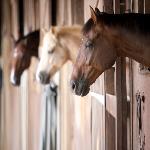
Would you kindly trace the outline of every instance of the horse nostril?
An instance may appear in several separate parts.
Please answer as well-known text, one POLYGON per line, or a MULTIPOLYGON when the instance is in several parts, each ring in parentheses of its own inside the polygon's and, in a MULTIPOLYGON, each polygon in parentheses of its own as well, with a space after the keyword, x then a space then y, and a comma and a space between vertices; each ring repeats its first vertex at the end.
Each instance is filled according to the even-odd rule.
POLYGON ((50 78, 49 74, 48 74, 45 72, 39 72, 37 78, 40 83, 44 84, 48 84, 49 82, 49 76, 50 78))
POLYGON ((41 82, 44 78, 44 75, 41 71, 39 74, 39 78, 41 82))
POLYGON ((74 90, 76 86, 75 82, 72 80, 71 82, 71 86, 72 90, 74 90))

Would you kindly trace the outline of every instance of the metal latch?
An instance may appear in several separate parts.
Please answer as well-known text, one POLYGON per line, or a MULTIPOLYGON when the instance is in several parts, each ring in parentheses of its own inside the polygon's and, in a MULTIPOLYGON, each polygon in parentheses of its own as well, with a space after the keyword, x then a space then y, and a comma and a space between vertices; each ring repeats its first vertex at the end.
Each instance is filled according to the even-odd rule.
POLYGON ((143 117, 144 106, 145 98, 144 93, 141 94, 139 91, 136 93, 137 108, 137 116, 138 130, 138 137, 139 143, 138 147, 139 145, 138 149, 140 150, 144 150, 145 144, 145 135, 143 129, 142 121, 143 117))

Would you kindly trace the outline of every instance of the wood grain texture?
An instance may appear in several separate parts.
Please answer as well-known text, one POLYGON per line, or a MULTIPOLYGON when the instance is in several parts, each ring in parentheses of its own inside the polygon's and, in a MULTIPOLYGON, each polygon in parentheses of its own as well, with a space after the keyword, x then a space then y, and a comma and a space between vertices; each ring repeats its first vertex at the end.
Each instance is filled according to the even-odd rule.
POLYGON ((127 103, 126 86, 126 69, 125 64, 126 66, 125 58, 118 58, 117 62, 116 63, 116 88, 117 104, 117 124, 116 128, 117 148, 118 149, 126 150, 127 148, 127 103))
POLYGON ((8 0, 4 1, 3 0, 2 7, 3 14, 2 19, 2 46, 2 58, 1 63, 3 71, 3 86, 2 90, 1 109, 1 149, 6 150, 10 149, 15 150, 20 150, 21 148, 21 140, 22 142, 21 134, 21 126, 20 121, 21 117, 20 112, 20 105, 21 105, 20 101, 19 88, 13 88, 9 81, 10 70, 10 66, 9 59, 11 55, 11 50, 12 46, 10 34, 12 33, 17 37, 18 22, 12 22, 12 17, 15 13, 17 16, 17 1, 12 1, 12 3, 8 0), (14 139, 14 135, 16 135, 15 137, 14 139))

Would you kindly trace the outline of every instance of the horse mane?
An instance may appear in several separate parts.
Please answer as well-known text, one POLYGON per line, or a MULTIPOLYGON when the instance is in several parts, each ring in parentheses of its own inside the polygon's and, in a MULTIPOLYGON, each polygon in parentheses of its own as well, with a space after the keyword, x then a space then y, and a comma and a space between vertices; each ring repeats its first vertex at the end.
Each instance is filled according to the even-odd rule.
POLYGON ((64 27, 60 26, 61 27, 58 26, 57 28, 57 26, 53 28, 56 30, 56 34, 60 35, 64 35, 69 33, 70 34, 78 34, 77 30, 78 31, 81 31, 81 26, 77 25, 72 25, 74 26, 62 26, 64 27))
POLYGON ((23 36, 16 41, 15 44, 16 45, 21 42, 21 41, 29 38, 33 38, 38 37, 39 39, 40 35, 40 30, 34 30, 36 31, 31 32, 24 36, 23 36))
POLYGON ((82 29, 82 31, 83 35, 84 35, 90 31, 94 25, 94 23, 91 17, 84 25, 82 29))
MULTIPOLYGON (((98 19, 98 23, 101 23, 107 26, 112 27, 120 27, 128 30, 132 32, 139 32, 143 34, 147 34, 148 32, 150 35, 150 14, 131 13, 117 14, 111 14, 99 12, 101 13, 97 14, 98 19)), ((92 18, 90 18, 85 24, 82 29, 82 33, 85 34, 86 34, 91 30, 94 25, 92 18)))

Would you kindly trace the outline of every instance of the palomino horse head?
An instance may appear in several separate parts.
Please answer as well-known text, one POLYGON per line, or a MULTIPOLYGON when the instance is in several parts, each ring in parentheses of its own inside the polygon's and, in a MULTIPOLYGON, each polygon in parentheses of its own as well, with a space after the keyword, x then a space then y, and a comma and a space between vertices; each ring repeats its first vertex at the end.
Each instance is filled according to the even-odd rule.
POLYGON ((101 13, 96 7, 95 12, 92 7, 91 10, 91 17, 84 26, 83 29, 83 38, 81 46, 77 57, 76 62, 74 65, 73 72, 71 78, 71 87, 73 91, 74 91, 76 95, 84 96, 88 94, 90 89, 90 85, 92 85, 96 80, 104 71, 112 66, 115 62, 117 55, 114 51, 112 45, 107 40, 108 37, 105 36, 106 28, 103 23, 101 18, 100 17, 101 13))
POLYGON ((62 44, 60 38, 59 40, 59 35, 57 35, 57 31, 56 27, 51 27, 49 31, 44 31, 43 29, 44 34, 42 46, 40 46, 40 54, 39 52, 40 58, 40 62, 39 62, 36 74, 36 77, 39 82, 43 84, 48 84, 50 80, 50 79, 62 66, 68 59, 68 53, 66 49, 64 49, 62 44))
POLYGON ((25 69, 29 68, 31 60, 31 57, 34 56, 38 57, 38 53, 39 37, 39 31, 34 31, 36 32, 33 32, 24 37, 20 38, 19 40, 14 42, 14 47, 11 59, 11 69, 10 80, 13 85, 19 86, 20 84, 21 76, 25 69))

